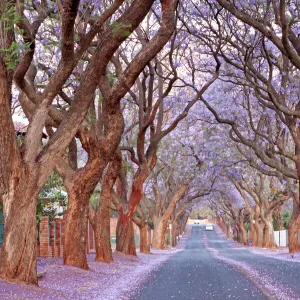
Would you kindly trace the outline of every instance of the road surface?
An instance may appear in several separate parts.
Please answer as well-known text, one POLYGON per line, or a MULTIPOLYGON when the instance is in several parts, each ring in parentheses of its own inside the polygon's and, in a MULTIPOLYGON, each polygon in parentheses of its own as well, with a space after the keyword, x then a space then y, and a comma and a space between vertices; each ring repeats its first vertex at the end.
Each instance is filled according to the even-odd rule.
POLYGON ((174 255, 163 265, 158 269, 152 273, 148 280, 131 295, 130 299, 148 300, 181 299, 187 300, 198 299, 203 300, 220 299, 277 299, 281 300, 296 299, 300 299, 300 263, 296 262, 284 261, 255 254, 250 252, 244 248, 232 247, 226 240, 221 237, 214 231, 205 231, 205 226, 193 226, 191 235, 188 239, 184 250, 174 255))

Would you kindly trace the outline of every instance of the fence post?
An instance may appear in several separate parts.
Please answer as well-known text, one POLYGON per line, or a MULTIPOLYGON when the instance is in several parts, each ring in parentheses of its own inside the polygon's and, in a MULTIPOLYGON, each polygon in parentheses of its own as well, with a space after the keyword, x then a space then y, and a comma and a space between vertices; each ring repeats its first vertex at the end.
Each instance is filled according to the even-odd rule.
POLYGON ((49 222, 49 248, 48 257, 53 258, 55 254, 55 248, 54 250, 55 246, 55 222, 51 221, 53 222, 49 222))
POLYGON ((65 230, 65 225, 67 216, 65 213, 62 217, 61 224, 61 231, 60 229, 61 235, 61 257, 63 257, 64 250, 64 246, 65 230))
POLYGON ((61 252, 61 220, 59 219, 55 219, 56 230, 55 233, 56 237, 55 240, 55 257, 61 257, 62 253, 61 252))
POLYGON ((40 256, 43 257, 48 257, 49 245, 49 220, 48 216, 44 216, 41 218, 40 227, 40 256))

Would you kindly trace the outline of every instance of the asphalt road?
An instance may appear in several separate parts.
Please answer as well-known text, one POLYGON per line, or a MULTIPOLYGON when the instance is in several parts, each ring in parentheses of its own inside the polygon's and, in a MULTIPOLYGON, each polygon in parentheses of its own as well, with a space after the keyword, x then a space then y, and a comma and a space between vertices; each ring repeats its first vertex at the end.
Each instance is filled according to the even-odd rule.
POLYGON ((155 271, 152 274, 148 279, 129 299, 136 300, 185 299, 183 300, 198 299, 202 300, 211 299, 241 299, 245 300, 250 299, 278 299, 282 300, 295 299, 300 299, 300 285, 299 281, 300 273, 300 263, 295 262, 283 261, 254 254, 243 248, 232 248, 225 239, 222 238, 213 231, 205 231, 205 226, 193 226, 191 235, 188 239, 184 250, 174 255, 163 265, 155 271))

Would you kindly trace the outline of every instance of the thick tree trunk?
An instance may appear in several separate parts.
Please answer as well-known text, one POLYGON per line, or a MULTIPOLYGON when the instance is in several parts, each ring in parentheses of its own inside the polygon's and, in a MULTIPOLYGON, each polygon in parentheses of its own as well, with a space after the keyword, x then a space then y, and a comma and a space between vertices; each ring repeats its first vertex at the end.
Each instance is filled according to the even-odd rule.
POLYGON ((87 270, 88 266, 86 256, 86 235, 87 231, 88 209, 88 205, 90 197, 90 194, 83 193, 82 187, 77 186, 73 186, 73 189, 68 190, 68 208, 66 217, 66 221, 64 247, 64 255, 63 260, 64 264, 73 266, 87 270))
MULTIPOLYGON (((269 217, 265 224, 264 238, 263 241, 263 247, 271 249, 273 249, 277 248, 277 245, 275 241, 274 230, 272 222, 272 220, 269 220, 269 217)), ((272 216, 271 217, 272 219, 272 216)))
POLYGON ((90 198, 102 175, 104 169, 107 164, 107 157, 101 159, 96 155, 88 154, 90 155, 89 160, 85 167, 77 170, 75 174, 72 177, 72 183, 68 185, 68 208, 66 218, 64 248, 64 264, 78 267, 84 269, 88 269, 87 261, 86 257, 87 229, 89 205, 90 198))
POLYGON ((300 226, 300 216, 297 216, 299 217, 292 221, 292 219, 291 218, 292 224, 291 222, 288 228, 288 243, 289 251, 290 253, 294 253, 300 251, 300 247, 298 239, 298 235, 300 226))
POLYGON ((165 247, 165 237, 167 226, 167 221, 160 219, 162 218, 156 218, 158 219, 154 220, 154 227, 152 244, 152 248, 157 249, 164 249, 165 247))
POLYGON ((186 215, 183 219, 181 223, 180 224, 180 234, 183 234, 185 229, 186 225, 187 224, 189 215, 186 215))
POLYGON ((234 240, 239 242, 239 231, 236 225, 234 225, 233 228, 233 238, 234 240))
POLYGON ((98 211, 95 216, 94 222, 95 225, 93 226, 95 235, 95 240, 96 254, 95 261, 109 263, 113 262, 113 259, 110 238, 110 198, 106 199, 103 197, 101 197, 101 204, 98 211))
POLYGON ((248 244, 247 243, 247 233, 244 226, 244 215, 243 210, 240 210, 238 220, 239 239, 239 242, 244 245, 248 244))
POLYGON ((238 228, 239 234, 239 243, 243 244, 244 245, 248 244, 247 243, 247 233, 244 227, 244 224, 239 224, 238 228))
POLYGON ((153 238, 152 241, 152 248, 157 249, 164 249, 164 236, 162 230, 161 222, 154 222, 153 238))
POLYGON ((298 233, 300 229, 300 210, 297 201, 293 200, 293 210, 289 224, 288 229, 288 243, 289 251, 290 253, 294 253, 300 251, 300 247, 298 239, 298 233))
POLYGON ((177 245, 177 234, 176 236, 177 228, 177 223, 173 223, 172 226, 172 234, 171 245, 172 247, 176 247, 177 245))
POLYGON ((120 171, 122 158, 120 153, 116 153, 113 158, 109 165, 108 169, 103 179, 101 192, 100 196, 99 207, 97 211, 91 214, 93 216, 91 222, 94 230, 95 236, 96 254, 95 261, 110 263, 113 262, 113 258, 112 254, 110 238, 110 205, 112 197, 112 190, 118 175, 120 171))
POLYGON ((251 236, 252 244, 253 246, 257 246, 258 241, 257 234, 256 230, 255 229, 253 225, 251 228, 251 236))
POLYGON ((123 253, 127 255, 132 255, 136 256, 136 248, 134 236, 133 222, 131 216, 130 218, 129 213, 123 214, 125 213, 120 212, 120 213, 117 225, 116 242, 116 250, 123 253))
POLYGON ((275 240, 274 232, 273 221, 272 212, 268 213, 269 214, 264 213, 264 217, 262 219, 265 225, 264 235, 263 239, 263 243, 262 245, 263 247, 272 249, 277 248, 277 246, 275 240))
POLYGON ((224 233, 226 233, 226 237, 229 238, 231 238, 232 237, 230 229, 230 225, 225 223, 226 232, 224 233))
POLYGON ((256 246, 258 247, 262 247, 263 243, 263 228, 261 224, 260 225, 258 221, 256 218, 254 225, 256 233, 257 238, 257 242, 256 246))
POLYGON ((257 233, 255 227, 253 223, 254 218, 252 215, 250 218, 250 226, 251 236, 252 244, 253 246, 257 246, 257 241, 258 243, 257 237, 257 233))
POLYGON ((119 217, 117 227, 117 250, 125 254, 130 255, 136 255, 136 247, 134 237, 133 222, 132 218, 141 200, 143 193, 143 184, 153 168, 154 168, 155 164, 150 168, 146 165, 141 164, 138 169, 134 176, 131 193, 129 205, 124 203, 119 209, 119 217), (128 209, 124 207, 128 205, 128 209))
MULTIPOLYGON (((4 230, 4 239, 1 252, 0 265, 0 276, 9 280, 13 280, 35 284, 37 284, 36 263, 36 247, 37 237, 36 214, 37 197, 39 190, 37 182, 38 180, 38 167, 33 163, 34 167, 30 168, 22 162, 15 133, 11 112, 11 101, 12 97, 11 92, 13 72, 7 70, 4 57, 5 52, 0 50, 0 154, 0 201, 3 205, 3 209, 5 225, 4 230)), ((9 49, 14 37, 13 31, 7 28, 7 24, 5 20, 1 20, 0 25, 0 49, 9 49)), ((7 10, 11 8, 8 1, 2 0, 0 3, 0 16, 3 16, 7 10)))
MULTIPOLYGON (((167 229, 167 224, 169 219, 174 211, 176 204, 184 194, 188 186, 188 184, 187 183, 183 183, 176 191, 172 196, 170 200, 167 208, 163 214, 158 214, 158 213, 153 217, 154 227, 153 241, 152 244, 153 248, 162 249, 164 249, 165 243, 165 236, 167 229)), ((170 244, 172 244, 172 241, 170 241, 170 244)))
POLYGON ((152 242, 152 230, 150 226, 148 226, 148 231, 147 229, 148 233, 148 242, 150 250, 151 252, 152 242))
POLYGON ((143 220, 139 226, 140 232, 140 252, 143 253, 149 254, 150 252, 150 245, 148 237, 148 223, 144 221, 143 220))
POLYGON ((4 233, 4 239, 1 254, 1 264, 0 271, 1 277, 27 283, 37 284, 36 261, 37 228, 36 219, 36 210, 38 191, 35 183, 33 185, 34 177, 26 176, 26 180, 25 177, 18 178, 20 181, 27 182, 27 186, 24 184, 22 189, 17 188, 19 191, 18 195, 12 193, 12 196, 5 199, 4 202, 4 218, 5 222, 4 233))
POLYGON ((218 214, 217 216, 217 224, 223 232, 224 233, 226 233, 226 229, 223 219, 221 219, 221 218, 218 214))

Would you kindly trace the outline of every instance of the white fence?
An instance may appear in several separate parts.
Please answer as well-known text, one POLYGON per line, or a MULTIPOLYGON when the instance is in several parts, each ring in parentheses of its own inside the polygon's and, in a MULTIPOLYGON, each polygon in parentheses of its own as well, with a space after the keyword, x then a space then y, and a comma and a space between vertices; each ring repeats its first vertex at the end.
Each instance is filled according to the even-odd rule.
POLYGON ((274 232, 275 238, 275 239, 277 246, 283 247, 287 247, 288 245, 288 231, 286 230, 279 230, 281 231, 276 231, 274 232))
MULTIPOLYGON (((282 230, 280 231, 274 231, 275 241, 277 245, 278 246, 283 247, 287 247, 288 245, 288 230, 282 230)), ((251 233, 250 229, 247 233, 248 239, 249 240, 251 241, 251 233)), ((299 242, 300 240, 300 231, 299 233, 299 242)))

